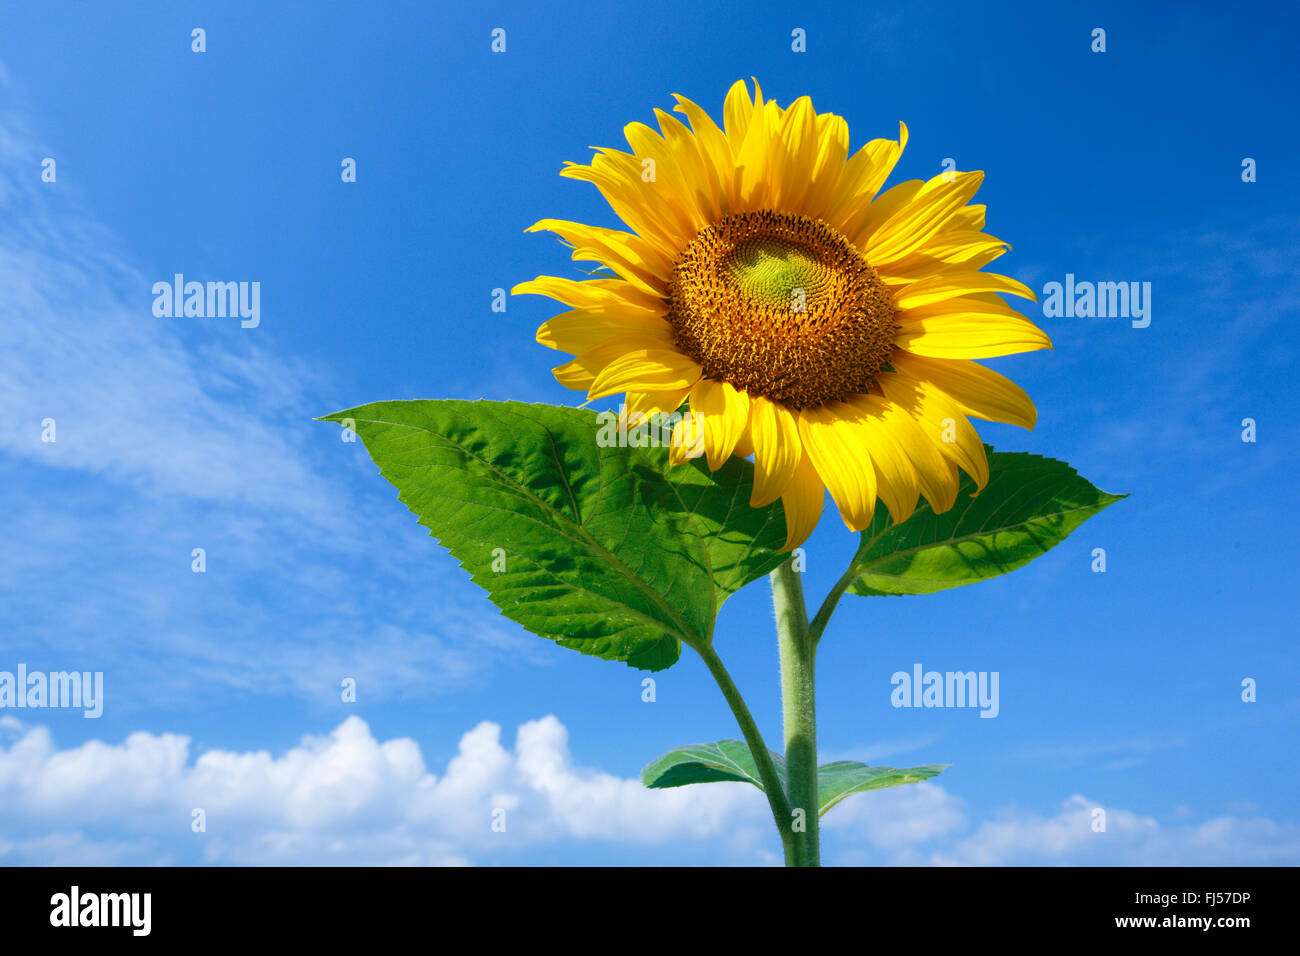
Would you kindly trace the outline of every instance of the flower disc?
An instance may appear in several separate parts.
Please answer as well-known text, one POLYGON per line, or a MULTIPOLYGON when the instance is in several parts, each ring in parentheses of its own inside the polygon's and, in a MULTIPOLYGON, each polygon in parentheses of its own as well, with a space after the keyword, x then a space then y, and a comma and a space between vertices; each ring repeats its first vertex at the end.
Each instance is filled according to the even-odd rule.
POLYGON ((897 310, 885 285, 858 250, 827 223, 802 215, 762 211, 732 215, 705 227, 685 248, 676 263, 669 289, 670 308, 667 317, 677 334, 678 347, 700 364, 707 376, 799 409, 841 400, 867 391, 894 351, 897 310))

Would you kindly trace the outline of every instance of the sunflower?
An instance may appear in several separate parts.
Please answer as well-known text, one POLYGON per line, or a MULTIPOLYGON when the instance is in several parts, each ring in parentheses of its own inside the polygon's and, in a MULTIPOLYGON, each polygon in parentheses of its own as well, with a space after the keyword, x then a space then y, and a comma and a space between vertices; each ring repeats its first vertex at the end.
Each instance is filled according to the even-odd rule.
POLYGON ((721 129, 700 106, 678 95, 676 109, 689 123, 656 109, 659 131, 637 122, 624 128, 632 152, 599 148, 588 165, 568 163, 560 175, 593 183, 627 226, 627 232, 548 218, 529 228, 554 232, 573 248, 572 259, 598 262, 607 269, 584 281, 542 275, 511 290, 548 296, 570 307, 538 329, 537 341, 576 357, 553 370, 559 383, 596 399, 626 392, 625 413, 635 418, 690 408, 672 437, 671 460, 679 465, 698 448, 714 471, 734 455, 754 458, 753 507, 783 500, 789 550, 804 542, 820 519, 827 490, 851 531, 866 529, 880 500, 895 523, 908 519, 922 494, 937 514, 955 505, 961 469, 982 489, 989 477, 983 444, 967 416, 1033 427, 1037 411, 1023 389, 973 360, 1049 347, 1048 336, 1008 305, 1000 293, 1035 299, 1020 281, 980 270, 1010 247, 984 232, 985 206, 969 204, 983 178, 982 172, 947 172, 880 191, 907 142, 902 123, 898 140, 875 139, 850 156, 848 126, 837 114, 817 113, 806 95, 784 109, 764 98, 756 80, 753 98, 742 81, 726 94, 721 129))

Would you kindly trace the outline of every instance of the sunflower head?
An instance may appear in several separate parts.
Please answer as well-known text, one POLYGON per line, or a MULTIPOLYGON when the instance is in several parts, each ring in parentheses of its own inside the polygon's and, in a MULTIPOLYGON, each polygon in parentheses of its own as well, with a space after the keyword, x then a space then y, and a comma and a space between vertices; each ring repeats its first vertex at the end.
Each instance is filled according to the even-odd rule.
POLYGON ((561 175, 594 183, 627 226, 625 231, 547 219, 530 228, 554 231, 573 246, 573 259, 601 262, 614 276, 579 281, 542 276, 512 291, 547 295, 570 307, 540 327, 537 341, 576 356, 555 370, 558 381, 595 399, 624 392, 627 414, 637 417, 689 405, 690 416, 675 439, 673 461, 682 462, 697 447, 715 470, 734 454, 755 457, 754 506, 782 499, 787 521, 786 551, 803 543, 820 518, 827 489, 850 530, 866 529, 880 500, 896 522, 909 517, 922 494, 936 513, 953 507, 961 469, 982 489, 989 476, 984 448, 967 416, 1033 426, 1036 409, 1021 388, 973 360, 1051 346, 1045 334, 1004 302, 999 293, 1034 298, 1019 281, 981 270, 1006 250, 1005 243, 984 233, 984 206, 969 205, 983 173, 944 173, 928 181, 911 180, 879 193, 907 142, 903 125, 898 140, 874 139, 850 155, 847 124, 835 114, 817 114, 806 96, 783 109, 740 82, 726 96, 721 128, 699 106, 679 96, 676 109, 690 124, 657 110, 659 131, 635 122, 624 129, 632 152, 600 148, 588 165, 568 164, 561 175))

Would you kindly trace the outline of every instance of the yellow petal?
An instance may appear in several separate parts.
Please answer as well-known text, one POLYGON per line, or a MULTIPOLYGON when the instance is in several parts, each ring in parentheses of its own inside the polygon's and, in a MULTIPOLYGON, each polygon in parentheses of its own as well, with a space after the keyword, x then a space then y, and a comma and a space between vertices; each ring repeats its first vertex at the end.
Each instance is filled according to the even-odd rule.
POLYGON ((644 348, 647 344, 644 339, 636 336, 620 336, 601 343, 580 353, 571 361, 553 369, 553 373, 560 384, 568 388, 585 391, 590 387, 601 370, 614 361, 632 351, 644 348))
POLYGON ((953 506, 958 489, 958 479, 955 471, 938 450, 934 441, 911 414, 899 405, 882 396, 871 394, 854 399, 878 415, 881 421, 909 459, 915 472, 920 492, 927 500, 935 513, 945 512, 953 506))
POLYGON ((825 219, 830 205, 834 200, 845 169, 849 143, 849 133, 847 124, 843 118, 832 114, 821 114, 817 116, 818 132, 818 149, 807 192, 802 204, 802 212, 810 217, 825 219))
POLYGON ((663 296, 673 269, 673 262, 644 240, 634 234, 562 220, 543 219, 525 231, 545 230, 554 232, 573 246, 572 258, 576 261, 595 261, 605 264, 647 294, 663 296))
POLYGON ((736 155, 737 177, 737 210, 751 211, 775 204, 773 193, 779 186, 784 154, 779 148, 780 112, 775 103, 770 101, 756 104, 749 123, 744 141, 736 155))
POLYGON ((674 330, 662 315, 633 309, 622 310, 615 315, 603 309, 577 309, 559 314, 542 325, 536 335, 537 342, 547 347, 575 354, 579 354, 617 336, 640 336, 645 340, 641 347, 656 347, 654 343, 671 344, 675 338, 674 330))
POLYGON ((999 300, 996 305, 985 300, 958 298, 900 313, 898 317, 899 330, 895 340, 898 346, 916 355, 945 359, 969 359, 994 357, 1052 347, 1050 339, 1042 330, 999 300))
POLYGON ((798 420, 802 447, 834 500, 846 525, 853 531, 863 531, 871 522, 877 493, 875 474, 864 438, 857 425, 824 407, 800 410, 798 420))
POLYGON ((635 155, 638 168, 643 172, 645 160, 653 160, 654 180, 645 184, 647 200, 658 206, 665 206, 675 214, 687 239, 692 238, 707 222, 705 213, 696 199, 693 190, 701 172, 691 167, 699 161, 689 153, 676 149, 650 127, 640 123, 630 123, 624 129, 624 134, 635 155))
POLYGON ((969 201, 982 183, 984 173, 977 171, 952 174, 941 174, 932 178, 919 190, 910 202, 879 225, 866 241, 864 252, 869 262, 883 264, 892 262, 920 249, 947 225, 952 215, 969 201))
POLYGON ((1036 409, 1031 399, 1018 385, 993 370, 968 360, 937 359, 896 352, 892 362, 898 373, 920 382, 929 382, 944 392, 967 414, 987 420, 1009 423, 1032 430, 1036 421, 1036 409))
POLYGON ((733 192, 735 164, 726 135, 703 108, 681 95, 674 95, 679 105, 674 109, 685 114, 689 122, 702 158, 708 171, 718 201, 717 215, 724 216, 731 212, 734 197, 733 192))
POLYGON ((696 212, 700 225, 715 221, 729 206, 722 189, 719 175, 712 159, 704 145, 686 124, 657 108, 655 114, 659 122, 664 139, 675 158, 678 168, 686 178, 680 192, 696 212))
POLYGON ((579 357, 553 368, 553 374, 559 384, 570 389, 584 391, 589 387, 596 374, 605 365, 582 361, 579 357))
POLYGON ((780 551, 788 552, 803 544, 819 522, 824 506, 825 488, 820 477, 808 458, 804 456, 800 461, 786 490, 781 496, 787 525, 787 539, 780 551))
POLYGON ((899 141, 877 139, 868 143, 850 158, 843 169, 832 200, 823 218, 851 238, 855 229, 866 216, 874 198, 894 168, 907 142, 908 133, 905 124, 900 123, 899 141))
POLYGON ((690 391, 689 387, 649 392, 629 391, 626 395, 623 415, 630 424, 638 424, 650 416, 658 414, 670 414, 678 409, 685 400, 690 391))
POLYGON ((878 383, 886 398, 900 406, 917 420, 928 438, 945 458, 969 474, 980 490, 988 482, 988 465, 983 443, 957 403, 944 392, 931 383, 919 381, 898 373, 886 373, 879 376, 878 383))
POLYGON ((733 456, 745 458, 751 457, 754 453, 754 449, 748 425, 747 423, 745 428, 737 442, 733 451, 733 456))
POLYGON ((670 349, 643 349, 630 351, 615 359, 598 373, 588 391, 588 399, 592 400, 624 391, 664 391, 689 387, 699 380, 701 373, 700 366, 687 356, 670 349))
POLYGON ((511 295, 530 294, 543 295, 575 308, 596 308, 607 307, 613 310, 620 306, 660 312, 665 308, 663 297, 656 295, 648 295, 622 279, 603 278, 584 280, 575 280, 550 276, 539 276, 535 279, 516 285, 511 291, 511 295))
POLYGON ((856 420, 865 434, 871 463, 875 471, 878 497, 884 502, 895 525, 908 519, 915 509, 919 493, 918 478, 913 464, 884 420, 878 405, 884 399, 863 395, 845 403, 831 403, 830 408, 856 420))
POLYGON ((906 124, 899 121, 899 140, 878 139, 866 145, 873 159, 871 171, 863 183, 864 191, 869 191, 873 195, 881 189, 907 146, 909 134, 906 124))
POLYGON ((669 459, 671 464, 675 466, 704 455, 707 449, 707 441, 702 416, 690 408, 674 426, 670 441, 669 459))
POLYGON ((665 202, 656 182, 646 182, 643 178, 644 166, 636 156, 609 148, 601 148, 593 157, 589 166, 570 163, 560 172, 562 177, 589 182, 595 185, 614 211, 632 231, 669 259, 675 259, 678 252, 694 235, 692 218, 683 211, 681 202, 665 202))
POLYGON ((950 228, 953 220, 949 220, 948 226, 919 247, 915 252, 921 256, 947 263, 968 261, 986 252, 995 252, 999 255, 1010 246, 1004 241, 980 231, 950 228))
POLYGON ((817 116, 809 96, 801 96, 786 109, 778 136, 779 146, 785 157, 780 181, 773 197, 781 209, 792 212, 804 212, 804 200, 812 186, 820 145, 818 134, 817 116))
POLYGON ((750 502, 753 507, 764 507, 783 494, 793 478, 802 454, 802 449, 796 417, 786 407, 763 396, 751 396, 750 432, 755 460, 754 483, 750 502))
POLYGON ((982 231, 985 227, 986 206, 982 204, 974 204, 965 207, 955 213, 951 221, 954 228, 976 231, 982 231))
POLYGON ((894 293, 895 303, 900 310, 907 310, 975 293, 994 292, 1009 294, 1036 300, 1034 293, 1028 287, 1013 279, 992 273, 972 271, 967 273, 943 274, 913 283, 894 293))
POLYGON ((925 184, 920 180, 910 180, 894 186, 869 205, 859 209, 847 218, 840 231, 859 248, 863 247, 872 234, 883 224, 908 205, 917 195, 925 184))
MULTIPOLYGON (((748 127, 754 108, 745 81, 739 80, 730 88, 724 102, 724 120, 725 134, 733 155, 738 154, 747 134, 748 127)), ((761 105, 761 93, 755 80, 756 94, 761 105)))
POLYGON ((981 232, 946 229, 919 249, 878 269, 882 279, 892 286, 911 283, 941 274, 978 270, 998 258, 1009 249, 1009 245, 1001 240, 981 232))
POLYGON ((748 419, 749 407, 749 397, 728 383, 702 378, 695 385, 690 394, 691 409, 701 417, 710 471, 716 471, 731 457, 737 442, 743 433, 748 419))

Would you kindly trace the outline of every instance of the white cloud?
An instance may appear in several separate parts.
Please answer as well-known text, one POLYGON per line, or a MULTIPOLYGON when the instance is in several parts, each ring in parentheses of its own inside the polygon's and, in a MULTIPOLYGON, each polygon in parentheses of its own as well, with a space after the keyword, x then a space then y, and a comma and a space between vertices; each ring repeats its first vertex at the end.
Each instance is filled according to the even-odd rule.
POLYGON ((1156 819, 1122 809, 1106 807, 1077 793, 1064 801, 1054 817, 1027 813, 1008 814, 980 825, 974 834, 958 841, 950 848, 934 853, 930 861, 938 864, 1000 865, 1085 864, 1112 865, 1293 865, 1300 860, 1300 826, 1259 818, 1218 817, 1198 824, 1162 825, 1156 819), (1093 830, 1094 810, 1105 809, 1105 831, 1093 830))
MULTIPOLYGON (((378 741, 364 720, 351 716, 327 735, 306 737, 286 752, 210 750, 195 754, 188 736, 134 732, 118 745, 95 741, 59 750, 47 728, 26 726, 7 716, 0 719, 0 733, 11 740, 0 752, 0 862, 60 863, 423 864, 448 865, 517 860, 541 848, 592 844, 596 857, 619 861, 618 847, 656 848, 656 858, 742 864, 779 863, 767 805, 759 791, 744 784, 710 784, 662 791, 573 762, 565 727, 552 715, 520 725, 512 747, 503 742, 501 726, 486 720, 462 735, 457 752, 440 773, 428 768, 417 743, 407 737, 378 741), (206 833, 190 831, 195 807, 206 812, 206 833), (497 810, 505 810, 505 833, 491 827, 497 810)), ((1092 830, 1094 802, 1075 794, 1053 815, 1006 810, 972 828, 964 801, 932 782, 851 796, 823 818, 823 855, 826 862, 959 865, 1088 864, 1292 864, 1300 860, 1300 827, 1260 818, 1220 817, 1195 824, 1183 812, 1172 827, 1122 808, 1106 807, 1106 832, 1092 830)))
POLYGON ((141 839, 172 848, 193 843, 209 863, 465 863, 480 855, 505 854, 574 840, 646 845, 701 839, 714 839, 723 855, 747 862, 766 862, 767 809, 760 792, 740 783, 650 791, 636 781, 576 766, 568 750, 567 731, 553 715, 520 725, 513 749, 502 744, 500 725, 485 721, 466 733, 443 774, 431 773, 411 738, 377 741, 364 721, 350 716, 326 736, 309 736, 282 755, 211 749, 192 758, 190 738, 174 734, 133 733, 119 745, 93 741, 60 751, 46 728, 7 726, 16 739, 0 753, 0 860, 23 863, 73 859, 83 850, 94 860, 138 857, 141 839), (192 809, 205 811, 207 831, 191 833, 192 809), (114 834, 105 841, 88 840, 82 832, 108 829, 114 834), (494 811, 505 810, 505 832, 493 832, 494 811))
POLYGON ((886 789, 848 798, 823 817, 823 828, 837 838, 860 838, 883 850, 898 851, 950 835, 965 828, 966 818, 962 801, 938 784, 928 782, 886 789))

